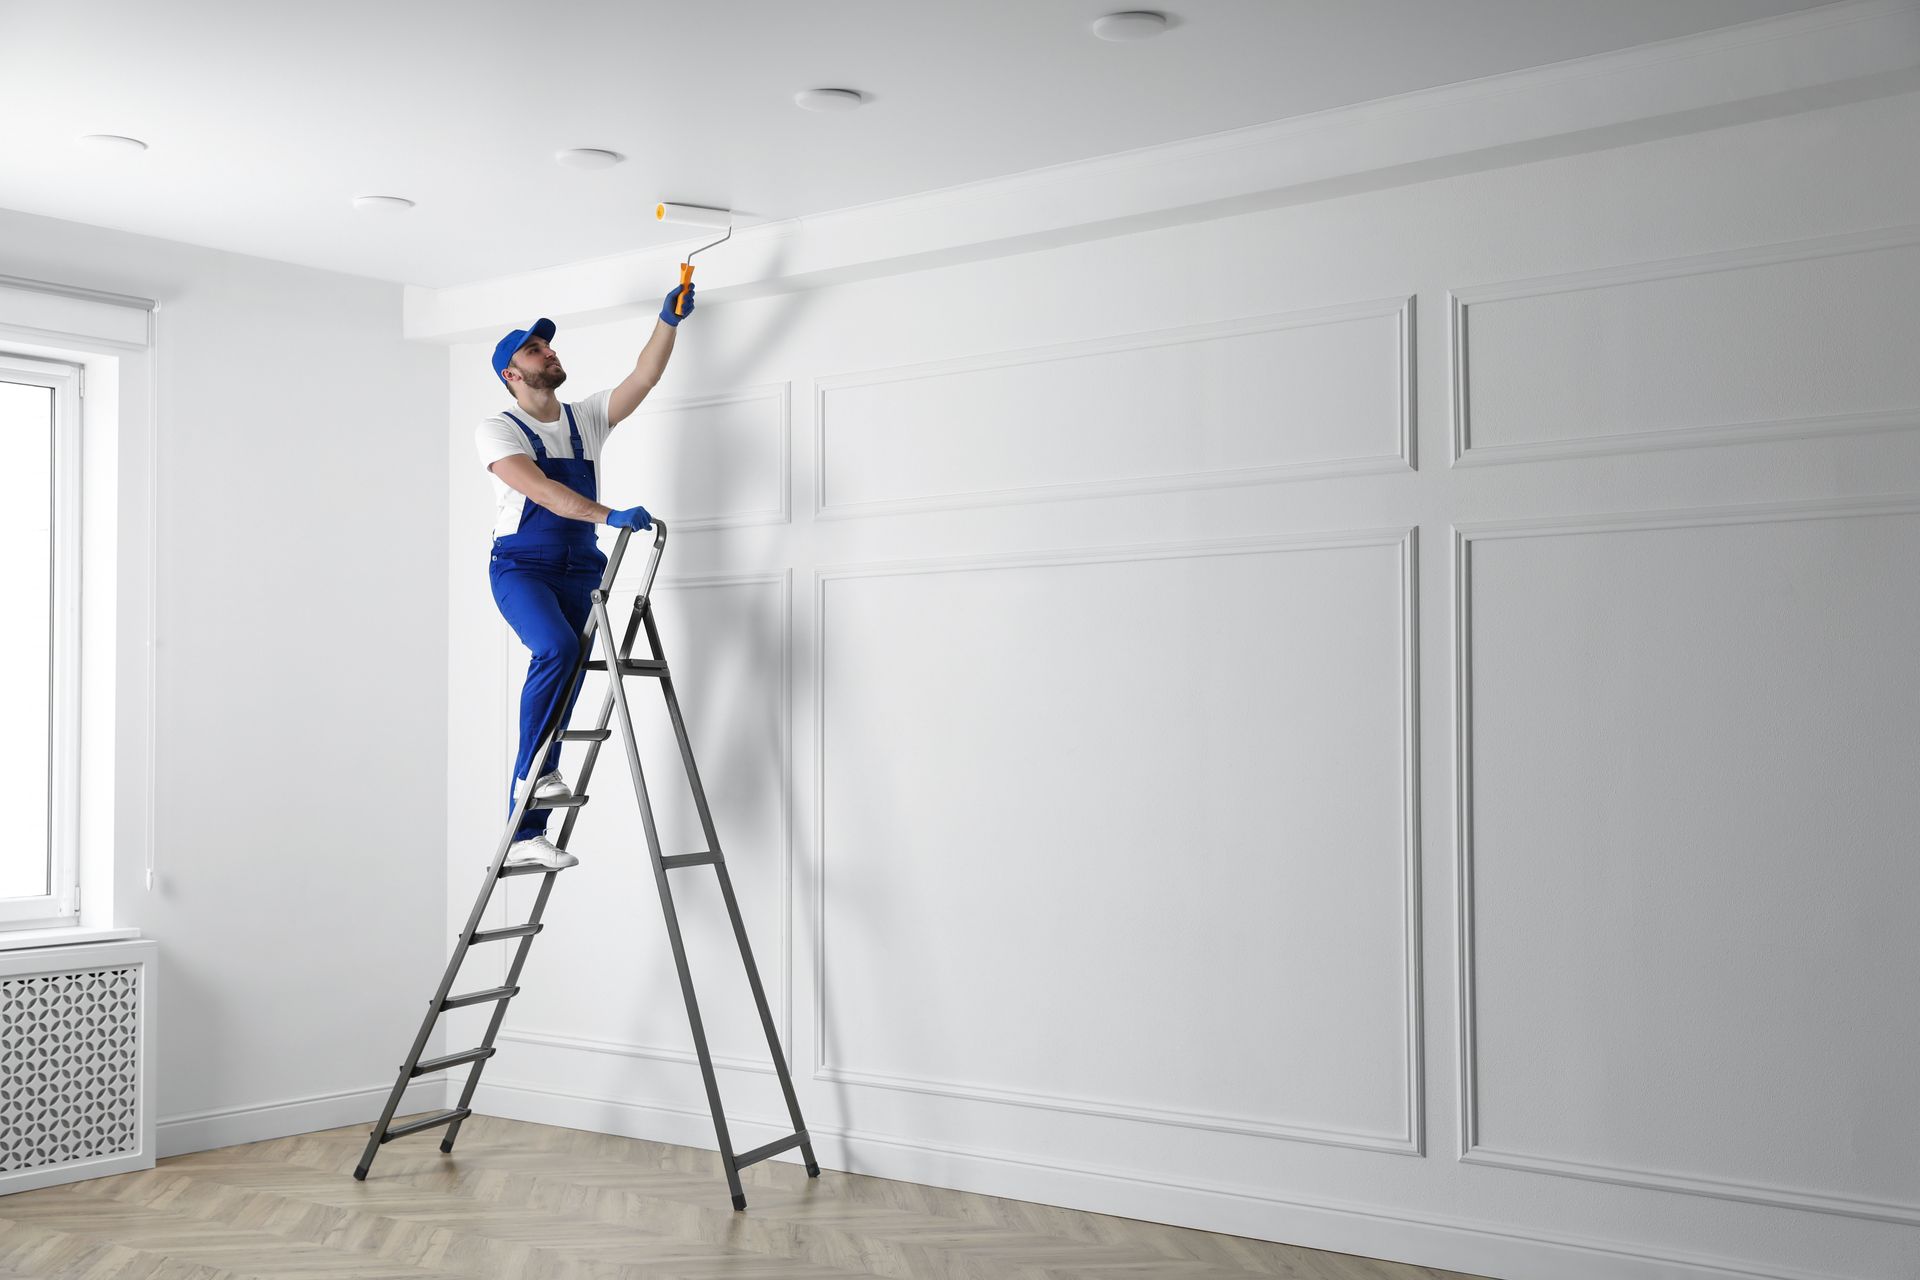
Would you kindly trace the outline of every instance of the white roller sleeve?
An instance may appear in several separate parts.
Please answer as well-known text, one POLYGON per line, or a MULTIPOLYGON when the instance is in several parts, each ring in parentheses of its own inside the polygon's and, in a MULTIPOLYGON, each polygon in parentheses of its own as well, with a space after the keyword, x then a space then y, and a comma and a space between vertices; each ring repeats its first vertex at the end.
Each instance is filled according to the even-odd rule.
POLYGON ((657 222, 703 228, 725 229, 731 225, 731 215, 729 210, 662 202, 657 204, 655 214, 657 222))

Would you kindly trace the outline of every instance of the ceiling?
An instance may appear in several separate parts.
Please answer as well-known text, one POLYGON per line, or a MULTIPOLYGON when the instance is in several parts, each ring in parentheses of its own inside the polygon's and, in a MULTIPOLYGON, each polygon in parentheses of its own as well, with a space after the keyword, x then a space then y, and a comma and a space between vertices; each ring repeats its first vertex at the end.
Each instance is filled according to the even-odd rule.
POLYGON ((1173 27, 1157 40, 1111 44, 1089 33, 1094 17, 1149 0, 664 0, 331 0, 326 4, 228 0, 0 2, 0 207, 393 281, 441 287, 602 257, 685 238, 651 222, 656 199, 735 208, 746 221, 777 220, 840 209, 1647 43, 1818 6, 1818 0, 1168 0, 1173 27), (872 99, 859 112, 817 115, 795 107, 792 94, 811 87, 855 87, 872 99), (612 148, 626 161, 588 173, 555 164, 557 149, 612 148), (78 143, 78 135, 104 132, 140 137, 147 153, 115 156, 78 143), (361 194, 400 194, 418 203, 406 213, 359 213, 350 201, 361 194))

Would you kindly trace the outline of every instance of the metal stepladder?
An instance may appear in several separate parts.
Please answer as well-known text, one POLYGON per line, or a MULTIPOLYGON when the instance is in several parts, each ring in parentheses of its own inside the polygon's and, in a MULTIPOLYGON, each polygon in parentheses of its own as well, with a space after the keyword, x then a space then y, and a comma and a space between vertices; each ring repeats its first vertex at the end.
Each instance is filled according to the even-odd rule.
POLYGON ((810 1178, 820 1173, 752 952, 674 691, 649 599, 667 538, 666 525, 656 520, 654 541, 643 584, 617 651, 605 645, 613 634, 607 604, 632 531, 621 531, 593 601, 563 710, 589 670, 609 672, 608 688, 593 729, 568 730, 550 721, 533 756, 535 774, 555 740, 589 744, 570 797, 549 803, 534 801, 531 786, 513 807, 490 867, 452 957, 353 1176, 363 1181, 380 1147, 395 1138, 447 1126, 440 1151, 451 1152, 463 1121, 468 1117, 485 1062, 497 1053, 495 1042, 535 936, 545 928, 542 919, 558 871, 539 865, 506 865, 512 837, 529 806, 568 809, 556 845, 565 850, 580 812, 601 744, 612 738, 610 719, 617 710, 669 938, 735 1210, 747 1207, 738 1171, 772 1156, 798 1147, 810 1178), (715 870, 794 1130, 786 1137, 742 1154, 733 1149, 672 897, 667 871, 705 865, 715 870), (666 856, 662 854, 623 681, 632 676, 659 680, 707 846, 704 852, 666 856), (396 1127, 392 1123, 405 1091, 415 1079, 471 1063, 458 1105, 396 1127), (480 1047, 422 1061, 420 1057, 442 1012, 488 1002, 495 1006, 480 1047), (450 994, 468 950, 477 943, 518 941, 502 986, 456 996, 450 994), (528 919, 522 924, 485 931, 480 926, 495 887, 502 879, 523 875, 543 877, 528 919), (632 658, 633 643, 644 626, 651 657, 632 658), (592 658, 596 635, 609 650, 612 660, 592 658))

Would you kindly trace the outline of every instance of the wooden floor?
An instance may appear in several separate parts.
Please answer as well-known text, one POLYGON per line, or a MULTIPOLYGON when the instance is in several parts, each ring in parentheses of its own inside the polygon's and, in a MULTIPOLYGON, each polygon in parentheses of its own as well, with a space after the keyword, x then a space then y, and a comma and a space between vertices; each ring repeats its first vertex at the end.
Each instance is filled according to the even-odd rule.
POLYGON ((877 1276, 905 1280, 1217 1280, 1473 1280, 1450 1273, 826 1170, 812 1182, 798 1166, 769 1161, 744 1171, 749 1211, 733 1212, 715 1152, 477 1116, 464 1127, 456 1155, 442 1157, 433 1134, 403 1140, 383 1150, 365 1184, 351 1179, 366 1129, 342 1129, 172 1158, 154 1170, 0 1197, 0 1280, 312 1280, 323 1277, 382 1280, 470 1277, 494 1280, 842 1280, 877 1276))

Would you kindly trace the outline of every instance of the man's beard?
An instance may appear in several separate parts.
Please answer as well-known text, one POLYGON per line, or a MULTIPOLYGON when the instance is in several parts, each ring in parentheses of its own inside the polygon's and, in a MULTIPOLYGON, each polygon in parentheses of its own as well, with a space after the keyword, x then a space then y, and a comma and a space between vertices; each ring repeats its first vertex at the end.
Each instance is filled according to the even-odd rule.
POLYGON ((529 390, 542 391, 555 389, 565 382, 567 375, 563 368, 550 373, 544 369, 538 372, 522 374, 529 390))

